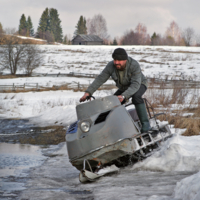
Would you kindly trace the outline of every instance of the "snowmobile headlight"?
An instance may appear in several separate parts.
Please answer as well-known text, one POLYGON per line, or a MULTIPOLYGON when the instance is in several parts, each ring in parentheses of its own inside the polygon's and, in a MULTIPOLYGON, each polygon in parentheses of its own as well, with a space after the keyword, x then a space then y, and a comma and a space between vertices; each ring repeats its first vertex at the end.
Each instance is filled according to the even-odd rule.
POLYGON ((87 121, 83 122, 81 124, 81 130, 84 132, 88 132, 90 129, 90 123, 87 121))

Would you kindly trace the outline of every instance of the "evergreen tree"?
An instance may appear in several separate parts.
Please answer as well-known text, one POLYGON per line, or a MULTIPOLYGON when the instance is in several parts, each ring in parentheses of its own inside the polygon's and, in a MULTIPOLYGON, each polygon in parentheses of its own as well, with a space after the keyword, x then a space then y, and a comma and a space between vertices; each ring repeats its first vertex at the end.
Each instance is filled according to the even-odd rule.
POLYGON ((65 36, 64 35, 63 44, 67 44, 67 36, 65 36))
POLYGON ((151 35, 151 39, 155 39, 157 36, 155 32, 154 32, 152 36, 151 35))
POLYGON ((86 19, 82 16, 80 16, 80 18, 76 26, 76 31, 75 29, 74 36, 75 36, 79 34, 87 34, 86 19))
POLYGON ((49 42, 62 42, 62 36, 63 38, 62 32, 61 21, 59 18, 59 16, 57 10, 52 8, 50 9, 46 8, 41 17, 40 20, 37 32, 37 37, 44 39, 45 39, 49 42))
POLYGON ((26 27, 27 28, 26 18, 24 14, 23 13, 20 19, 19 30, 19 35, 21 35, 25 36, 27 31, 26 27))
POLYGON ((112 46, 113 45, 118 45, 116 38, 114 38, 112 46))
POLYGON ((2 24, 1 23, 0 21, 0 34, 4 33, 2 24))
POLYGON ((162 45, 163 43, 163 41, 160 35, 155 33, 155 31, 151 37, 151 45, 162 45))
POLYGON ((38 36, 39 38, 46 39, 45 36, 45 32, 50 31, 50 26, 49 11, 47 7, 44 12, 43 12, 41 17, 40 20, 39 25, 37 31, 38 36))
POLYGON ((63 35, 62 33, 61 20, 59 18, 58 11, 55 9, 51 8, 49 13, 50 25, 50 30, 54 37, 54 40, 57 42, 62 42, 63 35))
POLYGON ((30 16, 28 16, 27 23, 27 36, 32 36, 33 38, 34 35, 34 31, 32 21, 30 16))

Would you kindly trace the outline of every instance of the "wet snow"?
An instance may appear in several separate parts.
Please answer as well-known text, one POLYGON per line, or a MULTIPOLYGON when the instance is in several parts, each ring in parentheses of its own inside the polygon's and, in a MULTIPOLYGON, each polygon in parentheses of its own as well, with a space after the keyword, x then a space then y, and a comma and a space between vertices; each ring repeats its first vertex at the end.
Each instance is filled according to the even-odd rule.
MULTIPOLYGON (((79 173, 69 162, 65 143, 54 147, 50 147, 42 151, 39 147, 30 145, 23 148, 18 152, 19 147, 18 144, 10 144, 5 148, 0 144, 1 151, 0 156, 1 170, 0 187, 1 185, 0 194, 3 199, 9 198, 18 199, 18 194, 23 199, 135 199, 162 200, 181 199, 185 200, 192 199, 200 200, 200 158, 199 154, 200 146, 200 136, 185 137, 181 135, 182 130, 171 128, 174 136, 162 144, 161 149, 150 157, 141 162, 123 169, 118 173, 101 178, 97 182, 88 184, 80 184, 78 178, 79 173), (9 149, 13 151, 2 152, 6 149, 9 149), (11 177, 14 177, 15 181, 10 181, 11 177), (22 177, 25 181, 20 180, 20 173, 22 177), (20 194, 15 191, 23 191, 20 194)), ((70 91, 54 91, 38 92, 16 93, 0 93, 0 118, 12 118, 29 119, 30 122, 40 126, 56 124, 67 126, 76 120, 76 113, 75 108, 83 92, 76 92, 70 91)), ((127 46, 126 48, 130 56, 133 56, 137 61, 144 59, 149 62, 141 62, 142 68, 145 74, 152 77, 155 76, 159 77, 162 72, 163 77, 168 74, 171 77, 176 77, 182 73, 191 77, 198 79, 200 72, 200 63, 199 56, 200 48, 172 47, 137 47, 127 46), (194 53, 181 53, 182 50, 194 53), (154 62, 162 62, 166 64, 157 64, 154 62)), ((112 52, 115 47, 105 47, 49 46, 43 45, 41 48, 43 52, 45 61, 43 66, 34 71, 37 73, 66 73, 70 72, 99 73, 103 68, 106 62, 110 61, 112 52)), ((62 77, 45 77, 41 78, 37 77, 29 78, 5 79, 0 79, 0 85, 16 83, 21 84, 31 82, 36 82, 45 85, 52 85, 68 83, 74 81, 78 81, 82 83, 88 83, 92 79, 82 78, 82 79, 62 77)), ((109 95, 114 91, 97 91, 94 96, 99 97, 109 95)))

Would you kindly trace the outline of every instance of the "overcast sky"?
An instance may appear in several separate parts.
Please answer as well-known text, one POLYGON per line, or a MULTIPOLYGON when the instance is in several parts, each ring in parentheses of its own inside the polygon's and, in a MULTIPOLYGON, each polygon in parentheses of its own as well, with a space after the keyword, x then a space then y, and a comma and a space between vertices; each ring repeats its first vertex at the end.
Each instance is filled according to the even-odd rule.
POLYGON ((134 30, 136 26, 139 22, 147 26, 147 32, 151 35, 155 32, 164 35, 165 32, 171 21, 174 21, 183 29, 190 27, 194 29, 196 33, 200 34, 200 0, 0 0, 0 21, 4 28, 14 28, 18 29, 20 19, 22 14, 25 14, 26 18, 30 16, 32 20, 35 32, 36 31, 39 23, 39 20, 46 7, 50 8, 54 8, 58 10, 58 13, 61 20, 61 25, 63 29, 63 35, 68 34, 73 35, 75 28, 80 16, 83 15, 86 19, 91 18, 96 14, 102 14, 107 23, 108 34, 113 38, 117 36, 121 38, 125 31, 132 29, 134 30))

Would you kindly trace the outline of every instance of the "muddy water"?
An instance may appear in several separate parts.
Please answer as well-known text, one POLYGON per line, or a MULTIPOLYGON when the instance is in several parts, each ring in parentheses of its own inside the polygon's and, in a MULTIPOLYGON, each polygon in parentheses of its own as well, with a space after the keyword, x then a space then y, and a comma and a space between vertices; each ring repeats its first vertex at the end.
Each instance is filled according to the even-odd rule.
POLYGON ((174 188, 177 182, 194 173, 190 172, 161 172, 139 171, 133 171, 130 166, 122 169, 118 173, 103 177, 93 183, 81 184, 78 178, 79 172, 69 162, 65 143, 61 143, 58 145, 52 145, 45 148, 42 148, 38 146, 0 143, 0 159, 1 165, 0 174, 0 199, 28 199, 32 200, 45 199, 65 199, 69 200, 78 199, 140 199, 158 200, 159 199, 172 200, 173 196, 174 188))
POLYGON ((25 184, 28 179, 29 179, 28 175, 30 167, 35 167, 40 165, 44 162, 45 158, 45 156, 43 156, 41 152, 41 148, 38 146, 19 144, 0 143, 0 193, 1 199, 7 198, 11 198, 12 199, 18 196, 18 195, 22 190, 26 189, 25 184))
POLYGON ((190 172, 161 172, 139 171, 134 171, 129 167, 121 169, 119 173, 100 178, 100 179, 93 183, 81 184, 78 178, 79 173, 69 162, 65 144, 63 143, 60 150, 56 152, 54 152, 50 158, 46 160, 44 164, 32 170, 30 174, 31 180, 28 181, 26 185, 27 188, 20 194, 20 198, 25 199, 30 199, 34 200, 39 199, 65 199, 70 200, 79 199, 108 199, 112 200, 115 199, 119 200, 123 199, 146 200, 158 200, 162 199, 169 200, 173 199, 174 188, 177 182, 194 173, 190 172))
MULTIPOLYGON (((55 140, 49 140, 55 145, 50 145, 46 146, 42 145, 20 144, 14 144, 13 135, 17 142, 19 142, 20 135, 23 135, 23 141, 29 142, 36 138, 35 142, 41 141, 41 134, 44 141, 49 134, 54 138, 57 131, 53 128, 40 131, 31 127, 27 127, 31 131, 24 133, 21 132, 25 128, 24 124, 8 121, 11 124, 16 123, 20 130, 16 131, 16 126, 12 126, 12 135, 9 126, 1 132, 0 138, 7 138, 9 144, 1 141, 0 146, 0 199, 28 199, 32 200, 45 199, 51 200, 58 199, 65 199, 70 200, 79 199, 105 199, 116 200, 120 199, 159 200, 173 200, 173 194, 176 183, 187 176, 191 175, 196 172, 166 172, 132 171, 131 166, 121 169, 119 173, 103 177, 95 182, 86 184, 81 184, 78 179, 79 171, 74 168, 69 161, 66 148, 66 144, 63 142, 56 145, 52 142, 55 140)), ((61 135, 66 131, 61 129, 61 135)))

